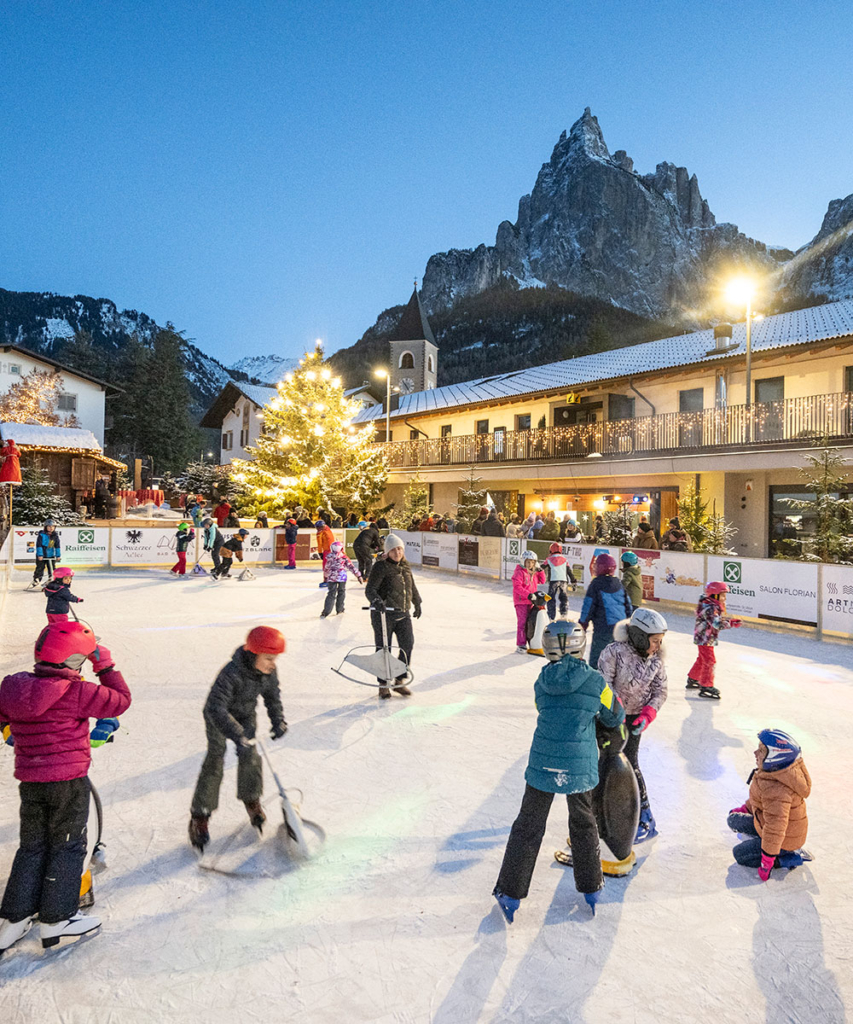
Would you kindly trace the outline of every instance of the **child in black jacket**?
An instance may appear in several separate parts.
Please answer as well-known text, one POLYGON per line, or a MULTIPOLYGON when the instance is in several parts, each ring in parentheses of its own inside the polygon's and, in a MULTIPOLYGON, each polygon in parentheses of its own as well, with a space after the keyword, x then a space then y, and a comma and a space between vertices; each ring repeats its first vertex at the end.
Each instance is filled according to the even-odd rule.
POLYGON ((44 592, 47 596, 46 614, 49 622, 63 622, 68 621, 68 614, 70 607, 70 603, 82 603, 83 599, 73 595, 70 589, 70 582, 74 574, 70 568, 64 567, 57 567, 54 571, 53 579, 45 585, 44 592))

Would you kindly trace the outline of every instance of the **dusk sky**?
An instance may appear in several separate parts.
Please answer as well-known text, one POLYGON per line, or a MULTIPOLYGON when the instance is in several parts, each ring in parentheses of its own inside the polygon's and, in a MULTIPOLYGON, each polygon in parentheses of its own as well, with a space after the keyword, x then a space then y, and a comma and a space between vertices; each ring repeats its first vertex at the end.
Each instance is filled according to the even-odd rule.
POLYGON ((643 174, 665 159, 694 171, 715 216, 766 242, 796 248, 815 236, 829 200, 853 193, 853 112, 849 50, 853 17, 849 2, 737 2, 466 2, 195 2, 36 2, 0 7, 3 127, 0 151, 0 288, 101 296, 174 324, 226 365, 247 354, 297 355, 321 336, 329 351, 353 343, 385 307, 406 301, 432 252, 493 242, 499 221, 516 219, 518 197, 530 191, 560 134, 590 105, 611 151, 625 148, 643 174))

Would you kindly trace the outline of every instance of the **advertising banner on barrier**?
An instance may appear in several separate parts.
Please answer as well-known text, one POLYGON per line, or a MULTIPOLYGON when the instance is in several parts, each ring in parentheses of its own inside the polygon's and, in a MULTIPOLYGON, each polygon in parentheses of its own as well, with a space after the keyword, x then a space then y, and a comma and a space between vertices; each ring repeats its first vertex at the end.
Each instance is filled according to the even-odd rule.
POLYGON ((456 535, 429 532, 422 534, 422 564, 426 567, 454 570, 458 569, 458 539, 456 535))
POLYGON ((635 549, 640 564, 643 577, 644 599, 652 601, 662 600, 694 604, 698 601, 705 583, 704 555, 684 552, 660 551, 653 551, 646 549, 635 549), (649 584, 652 592, 648 594, 649 584))
POLYGON ((418 531, 393 531, 404 541, 405 547, 405 556, 408 562, 413 565, 420 565, 422 557, 422 537, 425 535, 418 531))
MULTIPOLYGON (((255 564, 270 564, 274 561, 275 529, 251 529, 248 536, 244 538, 243 549, 244 562, 255 564)), ((199 538, 199 553, 201 564, 207 566, 212 564, 211 552, 203 551, 202 546, 203 531, 197 531, 199 538)), ((237 531, 233 528, 223 528, 220 532, 224 542, 230 539, 237 531)), ((188 555, 188 561, 193 552, 192 547, 188 555)))
POLYGON ((821 596, 822 606, 822 626, 824 631, 849 635, 853 634, 853 567, 830 565, 824 565, 822 569, 823 577, 823 590, 821 596))
MULTIPOLYGON (((131 565, 173 565, 176 560, 176 529, 172 527, 113 527, 112 531, 111 544, 111 563, 118 566, 131 565)), ((195 547, 191 544, 188 554, 188 561, 194 554, 195 547)))
POLYGON ((500 578, 503 564, 505 540, 501 538, 478 535, 458 534, 458 571, 463 572, 468 572, 500 578))
MULTIPOLYGON (((62 562, 67 565, 102 565, 109 564, 109 528, 100 527, 96 528, 90 527, 66 526, 58 529, 62 562)), ((13 531, 14 541, 14 563, 35 563, 35 542, 41 527, 15 527, 13 531)))
POLYGON ((709 580, 719 580, 728 583, 727 612, 734 616, 740 615, 775 621, 813 626, 817 625, 817 564, 789 561, 751 559, 723 556, 707 556, 707 574, 709 580))

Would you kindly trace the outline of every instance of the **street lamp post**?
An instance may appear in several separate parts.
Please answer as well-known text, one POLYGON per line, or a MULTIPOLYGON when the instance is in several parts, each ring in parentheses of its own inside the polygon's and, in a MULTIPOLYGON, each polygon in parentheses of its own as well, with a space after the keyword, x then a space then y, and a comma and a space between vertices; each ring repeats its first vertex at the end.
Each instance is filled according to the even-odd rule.
POLYGON ((390 441, 390 408, 391 386, 391 375, 389 371, 385 369, 379 369, 375 371, 375 376, 381 379, 384 378, 386 381, 386 393, 385 412, 386 426, 385 439, 386 443, 390 441))

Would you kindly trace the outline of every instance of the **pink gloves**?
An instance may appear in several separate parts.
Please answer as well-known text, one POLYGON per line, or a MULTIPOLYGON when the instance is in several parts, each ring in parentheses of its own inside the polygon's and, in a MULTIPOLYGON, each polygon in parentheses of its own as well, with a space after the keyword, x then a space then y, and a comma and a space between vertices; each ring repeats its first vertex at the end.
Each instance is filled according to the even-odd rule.
POLYGON ((731 619, 730 622, 731 627, 738 628, 742 626, 742 620, 738 619, 731 619))
POLYGON ((115 667, 115 663, 109 650, 101 644, 88 657, 92 664, 96 675, 115 667))
POLYGON ((761 864, 758 869, 759 879, 766 882, 769 878, 772 870, 775 865, 776 857, 765 854, 762 850, 761 859, 761 864))
POLYGON ((651 706, 648 705, 642 708, 640 712, 634 720, 632 724, 631 733, 634 735, 639 735, 656 719, 657 711, 651 706))
POLYGON ((751 813, 749 810, 748 805, 745 803, 738 807, 732 808, 729 812, 729 814, 742 813, 751 813))

